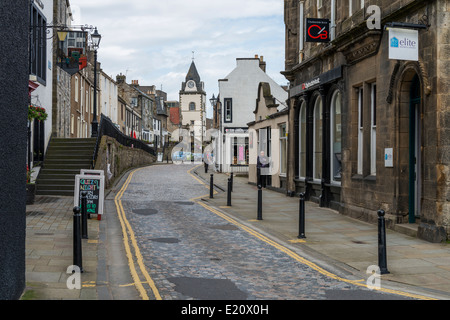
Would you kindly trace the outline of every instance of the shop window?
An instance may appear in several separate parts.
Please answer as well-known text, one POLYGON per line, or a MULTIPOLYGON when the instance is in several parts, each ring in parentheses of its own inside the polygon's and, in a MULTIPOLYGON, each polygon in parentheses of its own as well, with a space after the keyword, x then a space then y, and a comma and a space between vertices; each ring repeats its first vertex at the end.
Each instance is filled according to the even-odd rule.
POLYGON ((231 164, 234 165, 248 165, 249 161, 249 138, 247 137, 233 137, 232 140, 232 160, 231 164))
POLYGON ((36 6, 35 4, 32 4, 30 14, 30 27, 31 25, 29 47, 30 45, 29 53, 29 57, 30 61, 29 65, 30 69, 30 74, 35 75, 40 83, 46 85, 47 57, 47 32, 46 34, 47 27, 46 23, 47 23, 45 16, 41 12, 36 6))
POLYGON ((314 132, 313 130, 314 136, 313 141, 314 145, 313 162, 313 178, 316 180, 321 180, 322 176, 322 136, 323 132, 322 127, 322 99, 318 96, 315 101, 314 108, 314 118, 313 122, 314 132))
POLYGON ((225 98, 224 101, 224 122, 228 123, 231 122, 232 122, 232 99, 230 98, 225 98))
POLYGON ((335 91, 332 96, 331 103, 331 109, 330 113, 331 117, 331 122, 330 120, 331 128, 330 132, 331 134, 331 160, 330 164, 331 170, 331 180, 335 182, 341 182, 341 135, 342 131, 341 104, 341 94, 339 91, 335 91))
POLYGON ((358 89, 358 138, 357 163, 357 173, 361 175, 363 174, 363 88, 361 87, 359 88, 358 89))
POLYGON ((299 119, 299 145, 299 175, 302 179, 306 177, 306 105, 305 101, 303 101, 300 108, 299 119))

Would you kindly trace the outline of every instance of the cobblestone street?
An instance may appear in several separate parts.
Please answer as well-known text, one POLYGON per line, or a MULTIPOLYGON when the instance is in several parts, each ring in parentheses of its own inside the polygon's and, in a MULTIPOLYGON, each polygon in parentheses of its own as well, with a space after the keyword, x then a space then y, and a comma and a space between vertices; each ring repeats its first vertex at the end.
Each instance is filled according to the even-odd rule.
POLYGON ((266 299, 273 300, 326 299, 337 293, 367 299, 401 298, 371 291, 325 275, 294 259, 274 246, 261 240, 222 218, 196 202, 200 197, 209 193, 208 189, 190 174, 191 165, 160 165, 141 169, 133 176, 122 198, 122 204, 128 220, 135 234, 146 267, 160 295, 162 300, 215 299, 253 300, 266 299))

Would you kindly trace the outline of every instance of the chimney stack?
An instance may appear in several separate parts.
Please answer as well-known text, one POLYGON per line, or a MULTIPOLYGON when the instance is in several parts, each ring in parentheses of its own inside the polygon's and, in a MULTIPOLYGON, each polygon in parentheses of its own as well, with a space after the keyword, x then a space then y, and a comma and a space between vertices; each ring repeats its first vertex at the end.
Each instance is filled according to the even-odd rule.
POLYGON ((119 76, 118 74, 116 77, 116 81, 118 84, 123 83, 125 83, 126 79, 126 77, 124 74, 123 76, 121 72, 119 76))
POLYGON ((266 63, 263 59, 263 55, 262 57, 261 55, 259 65, 261 69, 265 72, 266 72, 266 63))

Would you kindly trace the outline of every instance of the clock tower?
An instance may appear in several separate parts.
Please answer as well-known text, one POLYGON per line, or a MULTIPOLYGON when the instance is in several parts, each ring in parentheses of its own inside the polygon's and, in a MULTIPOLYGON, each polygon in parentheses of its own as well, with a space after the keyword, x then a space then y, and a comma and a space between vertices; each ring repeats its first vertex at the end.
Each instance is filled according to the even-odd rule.
POLYGON ((179 95, 180 106, 182 115, 182 125, 184 126, 189 125, 189 132, 190 136, 195 138, 199 142, 203 143, 203 138, 206 134, 206 93, 204 90, 204 84, 201 80, 194 62, 193 60, 180 90, 179 95))

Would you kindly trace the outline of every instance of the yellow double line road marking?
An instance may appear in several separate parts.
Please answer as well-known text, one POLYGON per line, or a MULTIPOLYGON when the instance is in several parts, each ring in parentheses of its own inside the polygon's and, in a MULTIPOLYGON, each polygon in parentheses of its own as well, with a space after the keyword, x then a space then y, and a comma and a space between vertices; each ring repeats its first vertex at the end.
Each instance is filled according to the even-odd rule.
POLYGON ((122 187, 115 197, 114 201, 116 206, 118 216, 121 224, 125 249, 128 260, 130 271, 135 285, 143 300, 150 300, 146 290, 143 285, 143 283, 147 283, 150 287, 157 301, 158 300, 162 300, 158 290, 152 279, 148 273, 143 261, 143 258, 139 249, 134 232, 126 217, 125 211, 124 211, 121 199, 129 184, 134 174, 135 173, 143 168, 134 170, 130 174, 122 187), (131 249, 131 245, 133 248, 136 262, 145 280, 144 282, 141 281, 138 274, 131 249))
MULTIPOLYGON (((336 280, 367 288, 367 284, 363 283, 364 280, 351 280, 340 277, 332 273, 327 271, 316 264, 302 257, 293 251, 282 245, 272 240, 253 229, 241 223, 227 215, 204 203, 199 199, 205 196, 190 199, 208 210, 240 228, 250 234, 268 244, 285 253, 292 258, 301 263, 326 276, 336 280)), ((384 288, 374 289, 383 292, 424 300, 437 300, 432 298, 428 297, 395 290, 384 288)), ((201 181, 190 172, 198 167, 195 167, 187 172, 198 181, 199 181, 205 185, 207 184, 201 181)))

